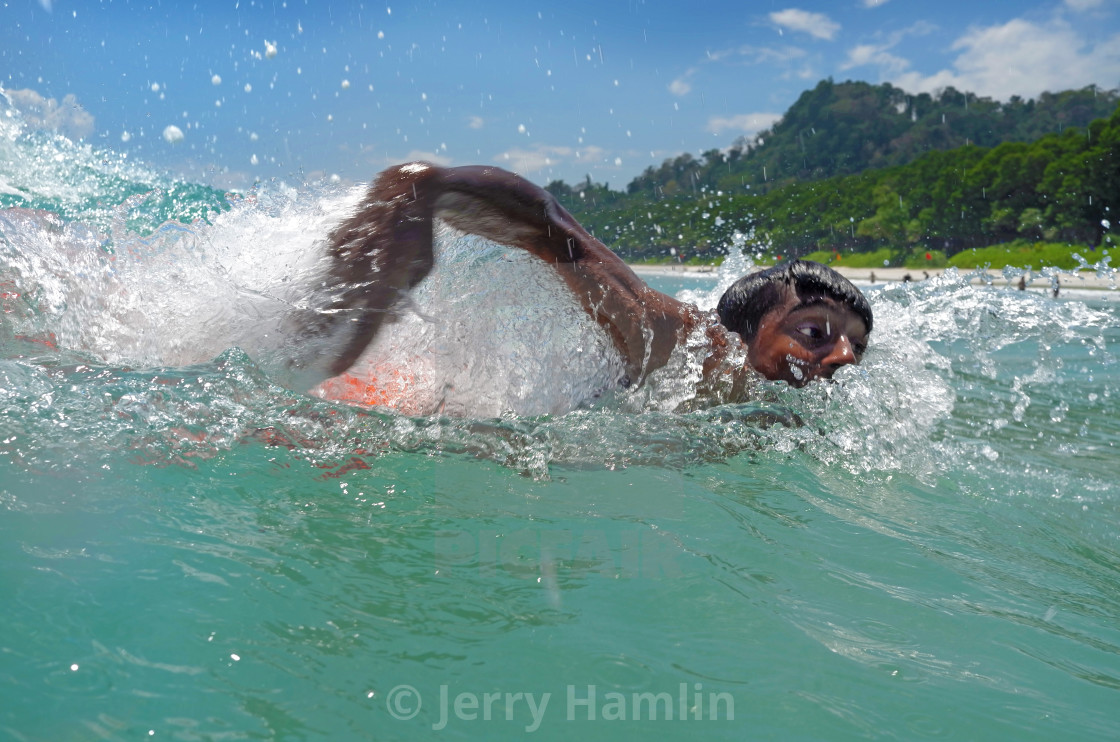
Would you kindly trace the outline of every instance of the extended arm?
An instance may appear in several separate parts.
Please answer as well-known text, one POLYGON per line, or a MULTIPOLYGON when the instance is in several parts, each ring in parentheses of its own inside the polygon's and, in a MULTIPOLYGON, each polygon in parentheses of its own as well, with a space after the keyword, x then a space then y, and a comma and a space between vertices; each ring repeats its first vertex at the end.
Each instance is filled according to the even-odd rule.
POLYGON ((524 249, 552 265, 587 311, 609 334, 626 362, 630 377, 636 384, 667 361, 672 350, 697 321, 696 309, 648 287, 621 259, 583 229, 549 193, 514 174, 492 167, 442 168, 424 163, 411 163, 386 170, 377 178, 356 214, 332 234, 330 247, 334 265, 332 278, 342 288, 336 298, 340 307, 360 307, 349 342, 331 365, 338 374, 354 362, 379 328, 383 317, 401 291, 409 289, 427 275, 432 265, 432 220, 438 216, 459 229, 507 245, 524 249))
POLYGON ((522 248, 552 265, 590 316, 606 329, 626 362, 631 380, 638 383, 651 371, 665 364, 691 318, 691 307, 650 288, 621 259, 591 235, 547 192, 517 175, 492 167, 461 167, 442 171, 443 189, 436 202, 436 214, 459 229, 478 234, 496 242, 522 248))

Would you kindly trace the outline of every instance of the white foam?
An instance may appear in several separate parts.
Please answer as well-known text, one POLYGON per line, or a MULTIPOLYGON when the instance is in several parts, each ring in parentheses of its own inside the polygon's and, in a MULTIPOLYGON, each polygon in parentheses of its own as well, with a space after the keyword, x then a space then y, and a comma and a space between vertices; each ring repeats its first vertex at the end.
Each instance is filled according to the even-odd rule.
MULTIPOLYGON (((90 353, 109 363, 145 366, 179 366, 208 361, 231 347, 240 347, 273 372, 280 373, 285 359, 302 355, 293 346, 292 314, 311 308, 325 262, 321 246, 330 230, 347 214, 362 193, 356 189, 346 193, 301 199, 297 194, 261 194, 236 202, 231 210, 213 215, 211 225, 167 223, 150 236, 140 237, 119 226, 111 239, 79 223, 64 223, 29 212, 2 212, 4 273, 17 273, 23 292, 36 296, 44 330, 56 333, 61 346, 90 353)), ((314 357, 314 348, 302 353, 314 357)))

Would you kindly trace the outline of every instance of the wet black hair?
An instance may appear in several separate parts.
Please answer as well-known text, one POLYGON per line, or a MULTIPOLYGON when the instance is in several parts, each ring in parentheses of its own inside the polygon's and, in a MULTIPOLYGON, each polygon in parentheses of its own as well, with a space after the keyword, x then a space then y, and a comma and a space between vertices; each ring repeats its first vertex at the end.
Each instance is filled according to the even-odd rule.
POLYGON ((739 278, 720 298, 717 309, 721 324, 738 334, 749 343, 758 331, 760 322, 766 314, 784 301, 788 291, 792 289, 801 300, 819 297, 827 297, 850 307, 865 323, 868 333, 872 330, 873 321, 871 308, 862 292, 848 280, 829 267, 810 261, 794 260, 739 278))

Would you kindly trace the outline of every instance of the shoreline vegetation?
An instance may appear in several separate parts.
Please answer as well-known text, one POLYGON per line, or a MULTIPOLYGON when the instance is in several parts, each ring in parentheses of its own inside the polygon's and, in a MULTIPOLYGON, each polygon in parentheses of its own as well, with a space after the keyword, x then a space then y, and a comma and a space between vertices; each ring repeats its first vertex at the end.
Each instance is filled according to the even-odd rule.
MULTIPOLYGON (((816 261, 829 266, 854 282, 866 284, 903 281, 908 274, 915 281, 939 275, 948 269, 956 269, 965 274, 974 273, 973 283, 1018 285, 1019 276, 1025 276, 1028 288, 1051 287, 1051 273, 1069 287, 1106 290, 1120 288, 1120 269, 1112 264, 1120 262, 1120 246, 1095 249, 1087 246, 1058 243, 1033 243, 1017 241, 1012 243, 965 250, 948 259, 938 251, 913 251, 901 260, 898 253, 885 249, 867 253, 842 254, 819 251, 801 255, 800 259, 816 261)), ((712 260, 693 258, 683 261, 670 258, 627 262, 637 273, 649 275, 670 275, 715 273, 723 260, 722 256, 712 260)), ((781 257, 758 252, 753 257, 759 268, 775 264, 781 257)))
POLYGON ((837 267, 923 271, 1053 267, 1064 271, 1096 269, 1120 262, 1120 241, 1113 232, 1120 206, 1120 92, 1089 88, 1001 102, 948 88, 935 95, 912 95, 892 86, 827 80, 803 95, 770 130, 721 150, 709 150, 697 158, 685 153, 643 173, 619 192, 589 179, 572 187, 558 180, 546 186, 587 230, 630 263, 678 262, 707 264, 719 261, 728 247, 738 246, 761 263, 801 257, 837 267))
MULTIPOLYGON (((970 282, 975 285, 989 285, 1008 288, 1018 288, 1020 276, 1024 279, 1024 289, 1049 292, 1053 289, 1052 276, 1058 276, 1060 290, 1117 291, 1120 287, 1120 279, 1115 272, 1108 275, 1100 275, 1095 271, 1044 269, 1045 273, 1036 270, 1010 267, 1007 272, 986 267, 971 269, 958 269, 964 276, 971 274, 970 282)), ((946 268, 921 269, 893 267, 854 267, 832 264, 831 267, 857 285, 879 285, 909 281, 916 282, 936 278, 945 272, 946 268)), ((639 276, 716 276, 720 263, 702 264, 675 263, 627 263, 639 276)), ((766 264, 758 264, 754 267, 759 270, 770 267, 766 264)))

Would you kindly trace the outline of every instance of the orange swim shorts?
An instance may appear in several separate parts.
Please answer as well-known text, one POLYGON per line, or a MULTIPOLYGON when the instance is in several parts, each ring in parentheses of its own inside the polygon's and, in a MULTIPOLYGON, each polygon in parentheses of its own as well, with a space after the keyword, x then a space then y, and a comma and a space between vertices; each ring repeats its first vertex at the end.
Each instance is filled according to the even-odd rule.
POLYGON ((414 405, 413 393, 415 388, 415 378, 409 372, 379 364, 377 367, 363 369, 356 374, 347 372, 322 382, 312 393, 324 399, 362 406, 381 407, 406 412, 414 405))

